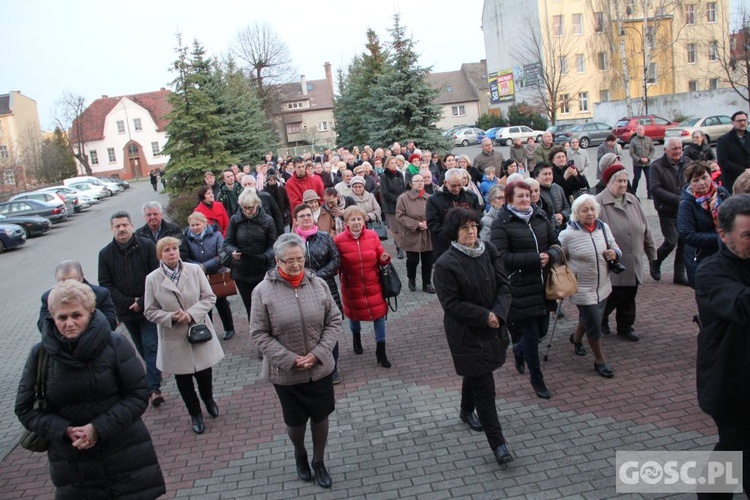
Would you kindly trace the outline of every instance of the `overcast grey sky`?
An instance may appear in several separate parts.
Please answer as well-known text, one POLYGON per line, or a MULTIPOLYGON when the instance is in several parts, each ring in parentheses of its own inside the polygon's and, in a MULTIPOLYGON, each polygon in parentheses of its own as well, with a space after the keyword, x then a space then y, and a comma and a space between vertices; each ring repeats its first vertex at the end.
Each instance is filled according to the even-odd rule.
POLYGON ((0 34, 0 46, 4 47, 0 72, 0 93, 16 90, 37 101, 42 129, 52 129, 56 102, 64 90, 83 95, 88 103, 104 95, 114 96, 152 91, 168 86, 174 77, 168 70, 175 57, 176 33, 180 32, 189 44, 196 37, 206 48, 208 54, 220 56, 226 52, 239 30, 257 20, 269 22, 289 46, 294 65, 308 79, 324 79, 323 62, 331 61, 334 73, 364 49, 366 28, 371 27, 386 41, 394 12, 399 12, 404 25, 416 41, 423 66, 434 66, 434 71, 458 71, 462 62, 475 62, 486 57, 481 26, 482 0, 390 0, 371 2, 344 0, 235 1, 231 0, 133 0, 126 2, 103 0, 0 0, 3 24, 0 34))

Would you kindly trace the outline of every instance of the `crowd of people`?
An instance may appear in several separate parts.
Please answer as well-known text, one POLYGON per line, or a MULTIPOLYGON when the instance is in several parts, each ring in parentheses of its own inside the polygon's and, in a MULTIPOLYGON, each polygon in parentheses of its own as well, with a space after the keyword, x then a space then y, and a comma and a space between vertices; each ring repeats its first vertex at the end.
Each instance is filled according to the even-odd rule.
MULTIPOLYGON (((392 260, 380 241, 392 238, 398 259, 406 259, 408 293, 416 293, 419 267, 422 293, 436 294, 444 312, 445 330, 456 373, 463 377, 459 418, 475 431, 484 431, 497 463, 505 465, 512 460, 496 411, 493 371, 503 364, 510 342, 517 372, 528 372, 533 393, 544 400, 553 397, 540 365, 539 342, 548 332, 551 316, 562 317, 561 304, 545 294, 548 270, 567 261, 579 284, 569 301, 578 308, 577 326, 569 338, 575 355, 585 356, 584 335, 594 358, 594 373, 611 379, 616 373, 604 355, 604 336, 611 334, 608 318, 615 311, 617 336, 636 342, 636 297, 646 261, 653 280, 660 281, 663 261, 676 248, 673 283, 697 287, 701 322, 728 321, 721 306, 708 313, 700 303, 717 301, 699 278, 714 254, 747 259, 747 234, 735 235, 734 220, 722 220, 722 208, 739 199, 733 217, 750 217, 745 210, 750 186, 750 143, 746 138, 747 114, 733 115, 734 130, 720 139, 716 157, 698 133, 684 152, 680 138, 666 140, 663 157, 655 159, 653 145, 640 126, 630 147, 635 177, 631 180, 616 142, 605 141, 593 166, 576 141, 559 148, 548 131, 540 144, 515 142, 507 161, 486 138, 477 157, 438 155, 413 145, 330 151, 307 157, 275 158, 270 152, 257 167, 232 165, 218 175, 207 171, 192 214, 184 221, 165 221, 160 202, 142 205, 144 225, 137 229, 129 212, 116 212, 109 221, 114 239, 99 252, 99 286, 88 283, 78 262, 63 261, 54 272, 58 284, 43 295, 38 325, 43 341, 31 351, 19 388, 15 410, 25 427, 49 438, 53 480, 59 491, 114 490, 129 495, 134 485, 118 483, 115 476, 124 456, 143 469, 142 499, 164 493, 164 484, 148 433, 140 418, 147 406, 163 405, 162 373, 173 374, 195 434, 205 432, 202 406, 213 419, 221 414, 213 393, 213 368, 225 355, 221 344, 235 338, 235 322, 226 294, 217 294, 212 277, 229 275, 242 301, 266 380, 274 385, 294 452, 298 476, 328 489, 333 482, 324 464, 329 415, 335 410, 334 385, 343 381, 338 366, 343 318, 348 318, 354 355, 364 354, 362 323, 373 323, 376 364, 391 368, 386 349, 387 305, 379 272, 392 260), (55 410, 46 413, 34 407, 34 390, 41 349, 70 380, 50 381, 46 395, 55 410), (664 243, 657 248, 636 190, 642 172, 659 218, 664 243), (88 448, 119 464, 90 479, 80 473, 91 459, 88 448), (71 392, 68 385, 94 371, 105 372, 109 385, 71 392), (145 366, 143 370, 128 343, 112 333, 118 321, 124 324, 145 366), (314 455, 309 462, 304 440, 310 420, 314 455), (221 340, 211 318, 215 306, 223 325, 221 340), (139 435, 137 443, 122 442, 125 428, 139 435), (590 187, 586 174, 595 174, 598 184, 590 187)), ((747 427, 721 415, 722 426, 731 436, 747 427)), ((747 309, 747 282, 735 298, 747 309)), ((731 437, 721 441, 723 448, 735 445, 731 437)), ((715 378, 715 367, 704 367, 715 378)))

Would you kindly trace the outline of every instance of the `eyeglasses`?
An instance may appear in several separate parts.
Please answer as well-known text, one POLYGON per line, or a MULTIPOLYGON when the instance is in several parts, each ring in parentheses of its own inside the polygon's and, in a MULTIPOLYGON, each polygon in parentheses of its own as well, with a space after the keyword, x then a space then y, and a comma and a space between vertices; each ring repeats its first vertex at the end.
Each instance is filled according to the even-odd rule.
POLYGON ((492 199, 499 200, 503 200, 506 198, 503 196, 496 196, 492 199))
POLYGON ((256 205, 248 206, 243 206, 242 209, 244 211, 251 212, 257 209, 257 203, 256 205))
POLYGON ((306 259, 303 257, 299 257, 301 258, 287 259, 277 259, 281 262, 285 264, 296 264, 303 265, 306 259))
POLYGON ((297 218, 309 218, 313 217, 312 214, 301 214, 301 213, 297 215, 297 218))
POLYGON ((467 223, 469 224, 465 224, 459 227, 459 229, 468 231, 473 230, 477 230, 478 226, 476 223, 467 223))
POLYGON ((448 184, 446 185, 450 188, 458 188, 463 187, 463 184, 448 184))
POLYGON ((749 120, 747 119, 736 119, 733 121, 740 123, 746 122, 749 120))

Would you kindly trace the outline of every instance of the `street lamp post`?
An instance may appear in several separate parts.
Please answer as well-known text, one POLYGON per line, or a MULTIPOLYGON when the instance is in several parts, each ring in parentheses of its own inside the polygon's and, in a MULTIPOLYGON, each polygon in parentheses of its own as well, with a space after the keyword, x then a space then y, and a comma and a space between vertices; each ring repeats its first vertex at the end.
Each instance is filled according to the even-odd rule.
POLYGON ((642 32, 637 29, 633 27, 625 26, 621 26, 620 35, 625 36, 624 29, 629 29, 635 31, 639 35, 641 42, 642 61, 643 69, 643 74, 642 79, 643 87, 642 89, 644 105, 645 115, 649 115, 648 108, 648 69, 646 65, 646 59, 645 40, 642 32))

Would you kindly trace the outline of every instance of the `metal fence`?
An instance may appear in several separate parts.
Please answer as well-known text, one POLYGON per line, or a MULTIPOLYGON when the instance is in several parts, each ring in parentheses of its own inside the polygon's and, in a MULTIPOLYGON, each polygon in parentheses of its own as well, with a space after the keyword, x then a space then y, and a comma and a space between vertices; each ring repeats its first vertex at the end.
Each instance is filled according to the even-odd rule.
POLYGON ((331 144, 314 144, 312 145, 306 145, 284 148, 280 148, 276 150, 277 157, 296 156, 302 156, 308 153, 312 155, 322 153, 326 148, 334 149, 335 145, 331 144))

